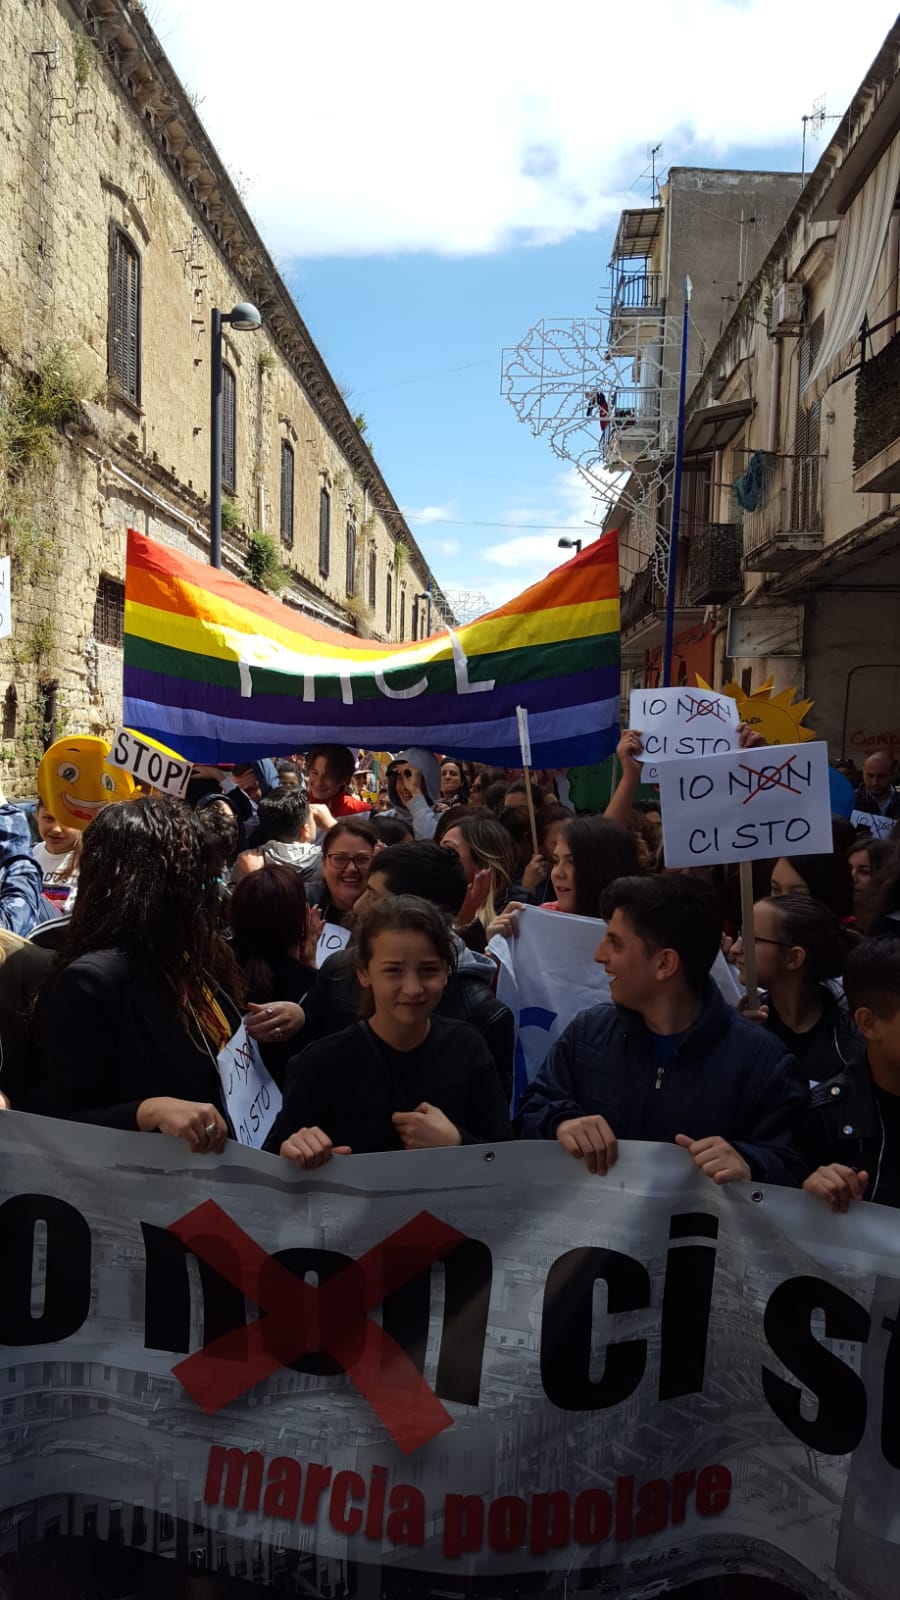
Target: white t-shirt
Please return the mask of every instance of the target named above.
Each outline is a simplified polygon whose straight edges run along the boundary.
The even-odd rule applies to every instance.
[[[61,911],[70,910],[74,901],[77,888],[77,870],[69,875],[74,855],[74,850],[62,855],[53,855],[42,841],[32,847],[32,853],[41,870],[43,879],[43,895]]]

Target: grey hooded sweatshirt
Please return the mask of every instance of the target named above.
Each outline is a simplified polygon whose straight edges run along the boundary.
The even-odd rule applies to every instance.
[[[433,808],[440,797],[441,773],[437,758],[423,747],[410,747],[395,758],[397,762],[406,762],[421,772],[424,793],[415,795],[406,806],[401,803],[398,796],[395,773],[389,772],[387,782],[389,796],[392,803],[392,814],[407,822],[417,840],[432,840],[440,816]]]

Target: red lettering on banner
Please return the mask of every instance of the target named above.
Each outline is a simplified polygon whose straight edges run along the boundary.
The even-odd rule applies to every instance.
[[[212,1415],[282,1367],[320,1350],[334,1358],[373,1408],[403,1453],[410,1453],[451,1425],[453,1420],[401,1347],[367,1314],[384,1299],[441,1260],[464,1241],[464,1236],[428,1213],[422,1213],[317,1288],[304,1283],[254,1241],[213,1201],[207,1201],[169,1227],[184,1245],[260,1308],[257,1321],[229,1332],[178,1364],[172,1371],[206,1415]]]

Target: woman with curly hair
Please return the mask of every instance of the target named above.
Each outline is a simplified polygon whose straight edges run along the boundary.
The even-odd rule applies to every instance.
[[[218,892],[209,841],[191,810],[177,801],[143,798],[104,807],[85,833],[77,899],[67,938],[54,970],[37,1000],[32,1032],[42,1076],[22,1107],[73,1120],[125,1129],[162,1132],[183,1139],[194,1152],[219,1152],[229,1134],[217,1066],[218,1055],[241,1024],[241,982],[233,957],[215,930]]]

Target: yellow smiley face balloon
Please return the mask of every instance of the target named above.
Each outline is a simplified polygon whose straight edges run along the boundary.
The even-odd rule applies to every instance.
[[[38,768],[37,785],[41,802],[62,825],[83,831],[102,808],[111,802],[131,798],[136,787],[130,775],[109,765],[110,746],[105,740],[92,736],[76,736],[56,741],[45,753]]]

